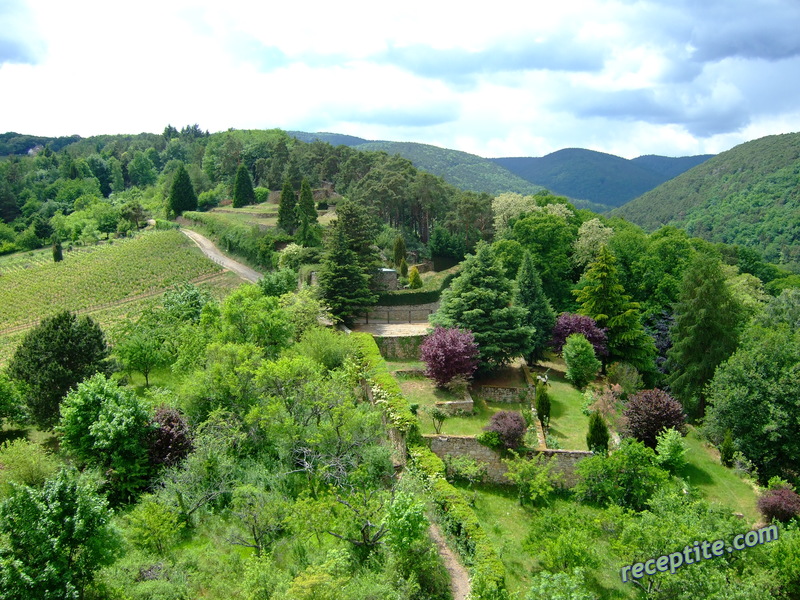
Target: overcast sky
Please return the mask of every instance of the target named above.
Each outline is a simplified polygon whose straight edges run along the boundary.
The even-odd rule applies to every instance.
[[[176,0],[118,2],[111,0],[0,0],[0,130],[48,136],[151,132],[195,123],[212,132],[233,128],[273,128],[344,133],[371,139],[424,142],[487,156],[540,156],[565,147],[583,147],[631,158],[644,154],[679,156],[719,152],[764,135],[800,131],[800,1],[792,0],[549,1],[458,3],[433,0],[393,2],[219,0],[203,2]]]

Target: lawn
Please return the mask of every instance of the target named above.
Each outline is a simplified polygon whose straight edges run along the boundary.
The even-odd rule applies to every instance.
[[[551,371],[548,375],[549,379],[549,390],[551,402],[550,436],[558,441],[559,448],[574,450],[587,450],[586,437],[588,426],[589,417],[582,412],[584,399],[583,394],[568,382],[564,378],[560,373]]]
[[[742,513],[748,522],[755,523],[761,519],[756,507],[757,497],[754,487],[748,481],[744,480],[732,469],[725,467],[719,462],[718,454],[708,443],[701,440],[696,431],[691,427],[689,433],[683,440],[688,448],[686,456],[688,463],[681,475],[689,484],[699,489],[702,495],[710,502],[718,503],[728,507],[731,511]]]
[[[396,360],[386,360],[386,364],[389,371],[392,372],[408,370],[424,370],[426,366],[422,361],[411,359],[400,359]]]
[[[436,389],[432,382],[426,378],[419,376],[408,376],[399,373],[396,377],[406,399],[413,404],[418,404],[420,408],[418,412],[421,425],[421,432],[425,434],[435,434],[432,418],[427,414],[425,409],[434,406],[436,401],[451,401],[461,399],[448,391]],[[442,434],[455,435],[478,435],[483,432],[483,427],[488,424],[492,414],[502,410],[521,410],[525,407],[520,403],[487,403],[481,399],[474,399],[475,412],[471,415],[457,416],[450,416],[444,422],[442,429]]]

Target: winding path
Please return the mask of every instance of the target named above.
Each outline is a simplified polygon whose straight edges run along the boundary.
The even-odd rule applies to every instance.
[[[448,546],[442,533],[438,525],[431,523],[429,533],[437,547],[439,553],[443,560],[450,577],[450,586],[453,600],[465,600],[469,597],[471,589],[470,583],[469,574],[458,558]]]
[[[184,234],[198,246],[208,258],[225,268],[235,273],[244,280],[254,283],[258,282],[264,275],[226,256],[206,237],[194,231],[183,228],[180,228],[180,232]]]

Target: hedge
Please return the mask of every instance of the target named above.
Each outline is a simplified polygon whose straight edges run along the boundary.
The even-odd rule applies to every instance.
[[[399,306],[425,304],[438,301],[441,295],[442,291],[448,287],[453,279],[459,274],[456,272],[448,274],[444,277],[438,289],[422,291],[418,290],[402,290],[380,293],[377,304],[381,306]]]
[[[505,567],[494,549],[473,510],[459,490],[445,480],[445,465],[427,446],[415,446],[409,448],[412,466],[421,476],[430,491],[444,527],[455,538],[458,550],[464,560],[471,568],[471,597],[475,600],[508,600],[509,596],[505,584]]]

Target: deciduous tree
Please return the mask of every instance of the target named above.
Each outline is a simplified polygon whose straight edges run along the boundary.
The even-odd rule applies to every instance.
[[[471,378],[477,368],[479,350],[473,334],[469,331],[450,328],[436,327],[432,333],[426,337],[420,347],[420,358],[426,365],[426,375],[434,380],[439,388],[443,388],[455,377]]]

